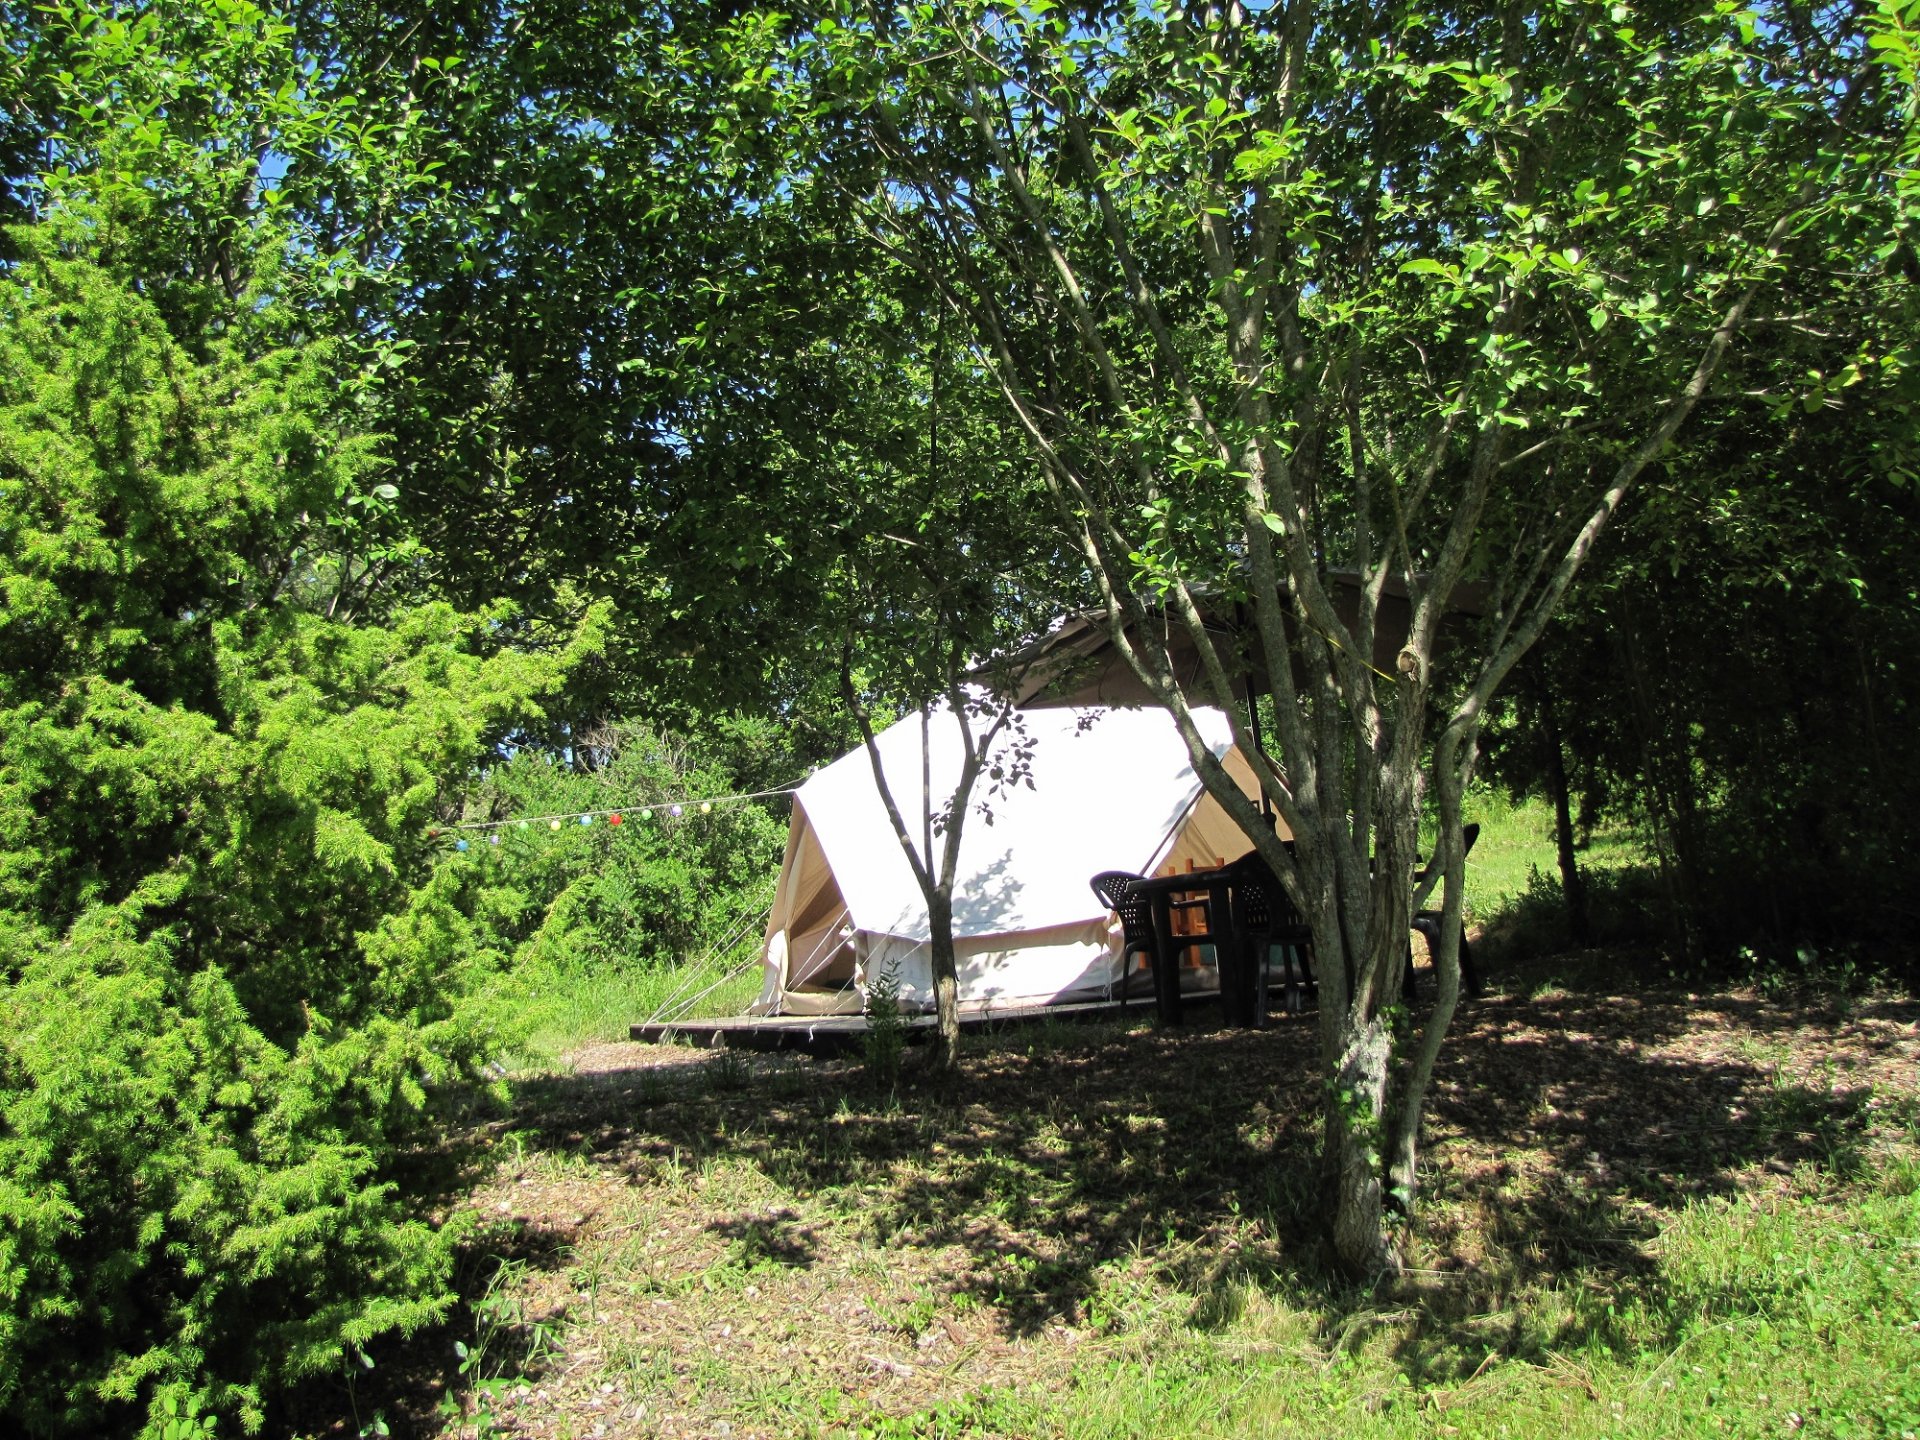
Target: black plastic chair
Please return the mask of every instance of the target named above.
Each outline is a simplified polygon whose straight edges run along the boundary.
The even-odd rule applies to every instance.
[[[1144,952],[1151,968],[1156,962],[1157,950],[1152,921],[1151,903],[1146,896],[1135,892],[1133,886],[1144,877],[1127,872],[1100,872],[1091,878],[1090,885],[1097,898],[1119,916],[1123,930],[1123,949],[1119,987],[1120,1008],[1125,1012],[1132,957]]]
[[[1269,993],[1271,956],[1276,947],[1281,949],[1285,1009],[1290,1015],[1299,1013],[1313,984],[1308,958],[1313,938],[1276,875],[1256,851],[1230,865],[1232,921],[1250,971],[1256,975],[1253,1024],[1264,1024]]]
[[[1470,997],[1476,997],[1482,992],[1463,921],[1459,938],[1459,956],[1463,993]],[[1425,938],[1430,958],[1438,954],[1442,912],[1437,910],[1421,910],[1413,919],[1411,929]],[[1411,1001],[1415,994],[1415,973],[1412,945],[1408,944],[1404,988],[1407,999]],[[1477,821],[1462,827],[1463,859],[1472,852],[1481,828]]]

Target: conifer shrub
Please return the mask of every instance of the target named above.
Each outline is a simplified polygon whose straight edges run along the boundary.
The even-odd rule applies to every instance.
[[[907,1040],[908,1026],[899,1003],[900,986],[897,964],[887,963],[870,976],[864,1007],[866,1027],[863,1037],[863,1059],[868,1073],[879,1086],[891,1089],[898,1081]]]
[[[356,583],[379,546],[404,560],[378,519],[393,490],[379,481],[376,447],[343,421],[326,347],[299,343],[268,291],[240,296],[219,325],[182,343],[143,293],[94,257],[104,227],[55,220],[15,237],[23,259],[0,279],[0,1415],[30,1437],[158,1433],[185,1414],[227,1433],[258,1431],[288,1388],[443,1317],[452,1303],[452,1236],[401,1186],[399,1162],[500,1041],[490,998],[506,959],[476,903],[482,876],[433,826],[503,739],[537,724],[574,660],[595,643],[593,622],[543,648],[505,648],[510,613],[463,614],[438,603],[380,609]]]

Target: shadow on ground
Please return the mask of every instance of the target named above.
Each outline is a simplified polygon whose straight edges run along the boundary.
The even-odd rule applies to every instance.
[[[1086,1324],[1101,1267],[1131,1256],[1197,1299],[1192,1321],[1203,1326],[1232,1320],[1238,1287],[1313,1292],[1317,1303],[1373,1304],[1380,1295],[1339,1278],[1325,1262],[1317,1185],[1318,1092],[1311,1016],[1266,1031],[1018,1028],[975,1043],[960,1077],[876,1091],[855,1066],[796,1064],[733,1089],[703,1082],[699,1066],[668,1087],[654,1073],[545,1078],[520,1087],[516,1119],[542,1145],[584,1154],[643,1183],[658,1171],[720,1157],[749,1160],[783,1188],[857,1212],[879,1243],[963,1245],[971,1261],[960,1291],[996,1311],[1011,1336]],[[1427,1143],[1428,1190],[1411,1251],[1426,1272],[1473,1278],[1461,1303],[1483,1308],[1491,1294],[1545,1281],[1619,1284],[1645,1277],[1660,1214],[1689,1199],[1727,1193],[1759,1167],[1788,1172],[1805,1163],[1843,1171],[1855,1161],[1868,1091],[1837,1068],[1805,1075],[1801,1040],[1848,1024],[1848,1016],[1734,996],[1613,987],[1568,991],[1513,982],[1464,1010],[1435,1080]],[[786,1264],[809,1264],[809,1242],[746,1214],[720,1227]],[[1909,1021],[1920,1010],[1887,1001],[1878,1010]]]
[[[1391,1322],[1398,1365],[1417,1383],[1457,1381],[1491,1353],[1534,1355],[1605,1331],[1605,1303],[1563,1314],[1544,1332],[1523,1297],[1555,1292],[1661,1298],[1649,1242],[1684,1203],[1822,1171],[1844,1176],[1860,1164],[1872,1084],[1915,1087],[1914,1001],[1790,1004],[1648,983],[1605,962],[1512,975],[1462,1012],[1433,1084],[1418,1223],[1402,1238],[1414,1271],[1392,1285],[1358,1285],[1327,1263],[1317,1177],[1319,1089],[1313,1016],[1282,1020],[1265,1032],[1041,1024],[972,1039],[961,1075],[876,1087],[856,1062],[651,1051],[589,1071],[519,1081],[510,1116],[476,1144],[555,1158],[623,1194],[689,1196],[688,1177],[741,1169],[765,1179],[751,1203],[715,1199],[726,1187],[674,1201],[679,1219],[740,1276],[825,1273],[842,1260],[850,1227],[882,1253],[947,1252],[927,1314],[888,1320],[908,1348],[942,1315],[982,1316],[1010,1344],[1128,1328],[1112,1309],[1117,1278],[1185,1306],[1184,1320],[1203,1331],[1227,1327],[1262,1295],[1312,1314],[1318,1347],[1333,1353]],[[509,1205],[524,1179],[496,1182],[469,1253],[470,1323],[503,1289],[502,1271],[561,1272],[578,1263],[580,1236],[597,1232],[564,1183],[547,1204]],[[578,1282],[555,1275],[553,1311],[495,1314],[498,1344],[534,1353],[542,1331],[565,1322]],[[426,1339],[394,1369],[450,1376],[451,1333]],[[432,1432],[424,1402],[407,1408]],[[454,1174],[473,1174],[471,1148]]]

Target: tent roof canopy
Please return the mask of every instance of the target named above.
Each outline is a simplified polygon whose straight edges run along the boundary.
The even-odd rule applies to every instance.
[[[1052,705],[1147,705],[1156,703],[1112,643],[1104,611],[1087,611],[1065,617],[1054,629],[1031,644],[979,667],[973,677],[984,684],[997,684],[1012,676],[1020,704],[1030,709]],[[1384,587],[1375,635],[1373,662],[1378,669],[1390,670],[1411,626],[1411,609],[1404,580],[1390,574]],[[1197,598],[1205,628],[1230,657],[1246,624],[1240,605],[1202,593]],[[1189,690],[1199,685],[1203,672],[1199,655],[1179,625],[1168,616],[1169,650],[1177,677]],[[1325,574],[1337,614],[1349,626],[1357,620],[1361,580],[1357,571],[1336,569]],[[1487,598],[1485,585],[1473,582],[1458,585],[1448,600],[1449,617],[1482,615]],[[1238,683],[1250,672],[1257,679],[1264,669],[1250,653],[1229,669]]]

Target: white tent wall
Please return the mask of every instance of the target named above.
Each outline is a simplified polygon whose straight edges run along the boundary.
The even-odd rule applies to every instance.
[[[1118,958],[1104,915],[1088,922],[1021,936],[1017,947],[1008,948],[1002,937],[956,938],[956,966],[960,1004],[975,1010],[1102,999],[1111,995],[1119,977]],[[929,1011],[935,1006],[930,943],[880,935],[870,939],[858,974],[862,989],[869,978],[891,970],[896,978],[900,1007],[910,1011]]]
[[[983,776],[966,822],[954,890],[954,928],[961,1005],[975,1010],[1105,998],[1119,978],[1117,927],[1090,892],[1089,877],[1107,868],[1147,873],[1237,857],[1250,847],[1216,802],[1204,795],[1169,715],[1154,709],[1060,708],[1021,712],[1019,733],[1003,738],[996,757],[1026,751],[1029,780],[999,791]],[[815,774],[797,793],[787,850],[767,931],[762,993],[752,1010],[765,1014],[858,1013],[866,978],[893,969],[905,1007],[923,1010],[932,1004],[928,918],[923,898],[883,807],[864,746]],[[879,735],[878,748],[895,800],[912,828],[922,815],[922,743],[936,807],[952,792],[962,759],[957,722],[938,711],[926,723],[912,715]],[[1202,732],[1248,794],[1255,793],[1252,771],[1231,747],[1223,715],[1200,711]]]

